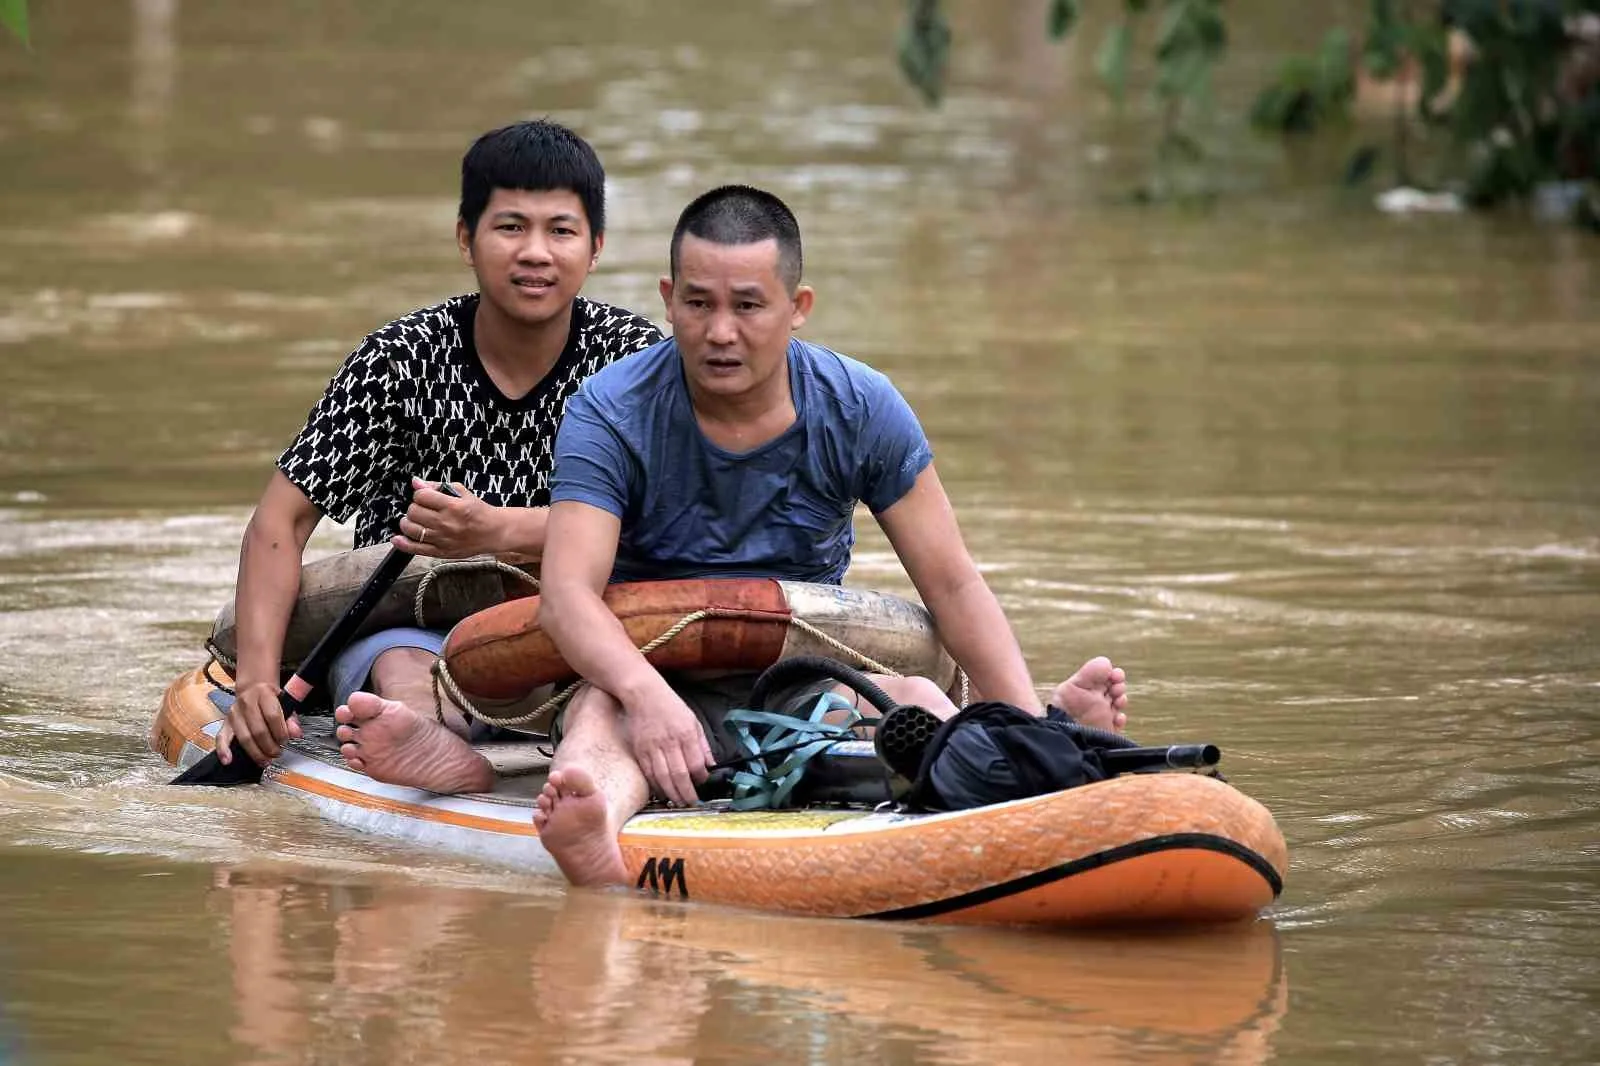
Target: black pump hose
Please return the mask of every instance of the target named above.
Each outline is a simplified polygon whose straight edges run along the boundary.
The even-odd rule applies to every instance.
[[[768,710],[766,700],[776,690],[805,679],[825,678],[847,685],[859,693],[882,714],[886,715],[900,706],[865,673],[836,660],[817,656],[802,656],[781,660],[768,667],[760,676],[751,692],[750,703],[755,710]]]
[[[1081,738],[1092,747],[1116,749],[1140,747],[1137,742],[1124,735],[1100,728],[1084,725],[1070,719],[1069,715],[1068,731]]]

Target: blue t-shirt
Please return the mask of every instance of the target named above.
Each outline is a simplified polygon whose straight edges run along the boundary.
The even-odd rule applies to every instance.
[[[902,498],[932,459],[930,445],[910,406],[881,372],[825,348],[792,338],[787,366],[797,420],[775,439],[745,453],[727,452],[704,437],[694,414],[676,343],[670,338],[596,372],[569,401],[558,434],[550,499],[588,503],[620,517],[621,533],[612,581],[719,576],[759,576],[838,585],[847,570],[854,541],[853,511],[858,500],[878,514]]]

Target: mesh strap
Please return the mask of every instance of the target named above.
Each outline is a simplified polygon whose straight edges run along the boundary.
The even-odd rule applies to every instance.
[[[745,764],[748,768],[735,773],[731,779],[734,788],[731,806],[734,810],[781,809],[803,777],[810,761],[837,743],[855,738],[852,728],[864,718],[850,702],[836,693],[828,692],[820,695],[807,719],[766,711],[738,709],[728,711],[723,720],[732,726],[736,742],[745,753],[753,757]],[[831,711],[847,711],[846,721],[840,723],[825,722],[822,718]],[[776,766],[770,765],[767,753],[775,753],[781,748],[788,756]],[[763,727],[761,738],[757,738],[752,727]]]

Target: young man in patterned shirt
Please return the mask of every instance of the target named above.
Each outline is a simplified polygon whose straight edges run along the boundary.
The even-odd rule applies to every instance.
[[[243,537],[236,595],[238,626],[237,698],[217,743],[225,762],[235,734],[250,757],[264,764],[300,733],[298,723],[284,718],[278,698],[281,648],[298,589],[303,549],[322,514],[356,522],[355,547],[388,542],[417,555],[458,558],[487,553],[536,559],[543,554],[554,436],[568,399],[589,373],[662,339],[660,331],[645,318],[577,295],[598,261],[604,238],[604,171],[589,143],[549,120],[519,123],[482,135],[463,156],[457,243],[479,290],[403,316],[368,335],[334,376],[301,432],[281,457]],[[436,742],[429,671],[444,642],[440,632],[405,628],[373,634],[346,648],[330,669],[329,692],[341,704],[357,689],[369,688],[391,701],[384,716],[339,727],[347,763],[381,780],[407,779]],[[444,725],[464,736],[468,725],[449,713]],[[437,491],[441,480],[458,486],[460,499]],[[493,778],[485,762],[481,783],[487,789]]]

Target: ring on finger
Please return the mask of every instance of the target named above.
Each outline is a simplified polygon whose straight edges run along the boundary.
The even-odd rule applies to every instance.
[[[418,542],[422,543],[426,542],[428,534],[428,529],[425,527],[420,527],[421,531],[418,537]]]

